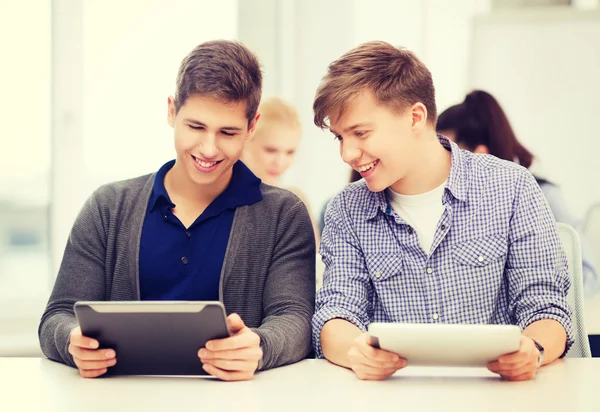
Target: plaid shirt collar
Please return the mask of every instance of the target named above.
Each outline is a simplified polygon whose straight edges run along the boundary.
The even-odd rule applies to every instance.
[[[443,204],[450,202],[452,198],[462,201],[468,201],[467,195],[468,191],[468,183],[464,164],[465,160],[463,152],[457,145],[446,137],[438,134],[437,136],[441,145],[447,150],[451,151],[451,170],[446,185],[446,189],[442,200]],[[379,192],[369,192],[368,200],[365,204],[365,220],[371,220],[380,212],[389,215],[392,213],[392,208],[388,200],[384,190]]]

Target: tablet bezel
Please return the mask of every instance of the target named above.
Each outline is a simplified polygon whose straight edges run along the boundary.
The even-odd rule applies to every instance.
[[[368,328],[372,346],[396,353],[407,360],[409,365],[418,366],[456,366],[475,367],[486,366],[488,362],[497,360],[499,356],[517,351],[520,346],[521,331],[519,327],[514,325],[483,325],[461,324],[420,324],[398,323],[371,323]]]
[[[107,375],[207,375],[196,352],[205,345],[206,341],[231,336],[227,325],[225,308],[220,301],[81,301],[74,304],[75,314],[84,336],[96,339],[100,342],[100,348],[113,348],[117,353],[117,365],[108,368]]]

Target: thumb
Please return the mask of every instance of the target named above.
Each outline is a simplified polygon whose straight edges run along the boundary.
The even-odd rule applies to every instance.
[[[241,318],[237,313],[233,313],[227,317],[227,323],[231,333],[234,334],[236,333],[245,327],[245,325]]]

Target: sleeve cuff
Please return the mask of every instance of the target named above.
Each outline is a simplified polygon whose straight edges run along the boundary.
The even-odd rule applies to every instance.
[[[259,361],[257,367],[257,371],[261,371],[264,370],[264,365],[269,362],[265,362],[265,358],[269,356],[271,356],[267,353],[266,348],[266,338],[265,333],[258,328],[251,328],[251,330],[259,336],[260,340],[260,347],[262,351],[263,355]]]

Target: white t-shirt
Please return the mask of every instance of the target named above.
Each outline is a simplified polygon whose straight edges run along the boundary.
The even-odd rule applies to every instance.
[[[442,185],[428,192],[416,195],[403,195],[395,192],[389,188],[386,190],[388,199],[394,211],[408,223],[418,235],[419,242],[424,251],[429,254],[434,240],[436,228],[445,208],[442,203],[442,198],[446,183],[445,181]]]

